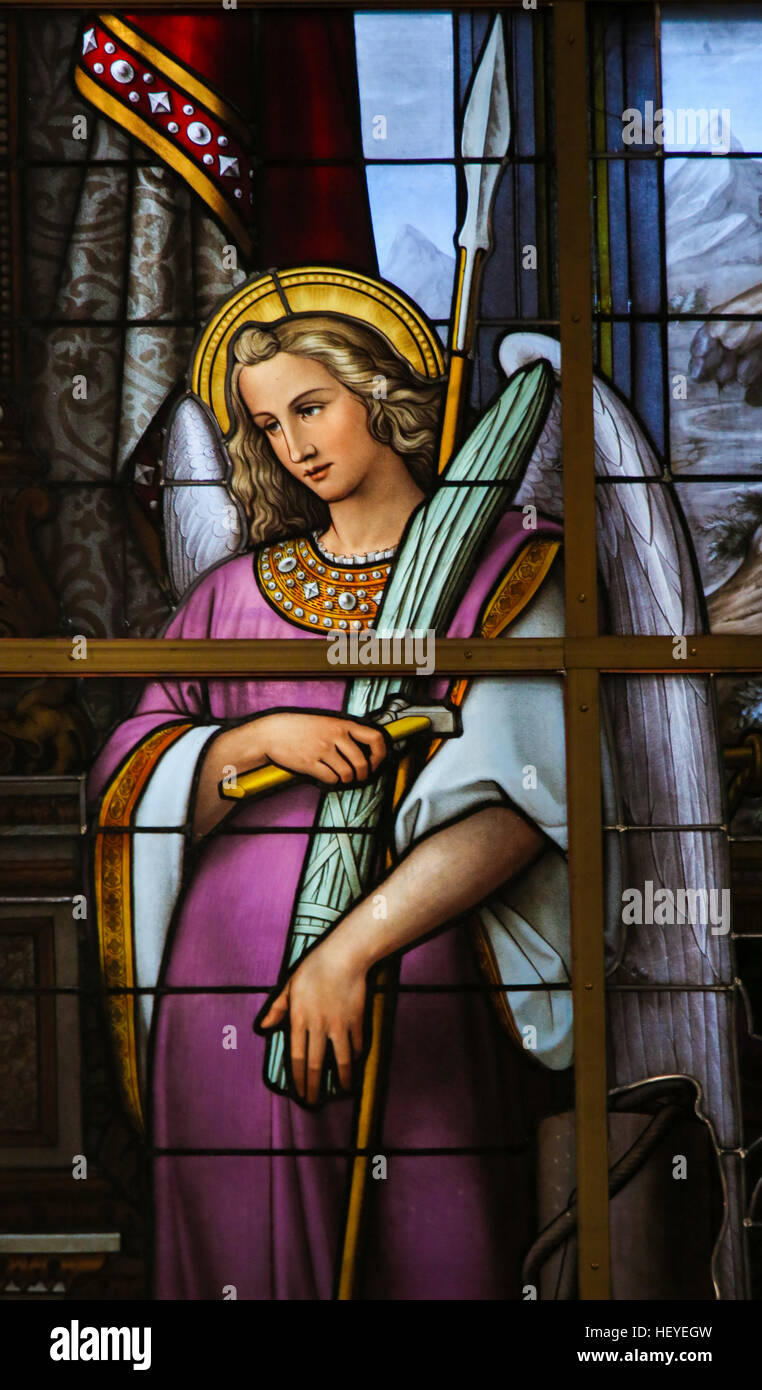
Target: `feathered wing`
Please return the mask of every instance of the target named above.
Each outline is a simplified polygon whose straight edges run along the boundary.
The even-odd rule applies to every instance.
[[[644,893],[650,880],[655,895],[660,888],[714,890],[717,905],[731,882],[726,837],[719,829],[649,830],[653,826],[719,826],[723,823],[722,761],[709,678],[649,675],[607,678],[603,687],[618,785],[618,824],[645,828],[620,833],[623,883]],[[740,1145],[739,1108],[734,1050],[733,964],[726,921],[712,926],[679,919],[675,925],[620,927],[620,945],[609,975],[608,1021],[612,1064],[610,1083],[612,1090],[670,1073],[692,1076],[700,1088],[700,1112],[710,1122],[721,1149]],[[597,551],[610,631],[623,634],[680,636],[700,633],[704,626],[689,542],[669,488],[657,481],[662,471],[647,438],[630,411],[606,382],[594,379],[595,462],[597,485]],[[559,390],[514,501],[563,518]],[[715,1278],[723,1297],[742,1297],[741,1206],[736,1155],[721,1159],[731,1218],[715,1255]],[[517,334],[504,340],[499,359],[509,374],[518,362],[544,355],[559,372],[559,343],[537,334]]]
[[[187,394],[177,405],[169,426],[164,467],[163,515],[166,555],[169,576],[175,596],[179,600],[192,584],[212,566],[238,553],[244,546],[246,535],[245,517],[228,489],[230,462],[215,422],[205,406],[193,394]]]

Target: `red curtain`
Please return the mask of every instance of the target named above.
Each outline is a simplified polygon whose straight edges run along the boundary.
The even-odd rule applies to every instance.
[[[337,262],[372,274],[377,268],[362,157],[352,12],[291,9],[263,10],[255,20],[249,10],[190,13],[137,12],[124,18],[181,64],[195,72],[236,107],[255,128],[254,269],[316,261]]]
[[[262,268],[314,261],[336,262],[372,274],[377,268],[362,156],[352,11],[323,12],[290,10],[262,12],[259,22],[259,70],[263,77],[260,102],[262,168],[254,194],[259,227],[259,258]],[[340,163],[312,164],[310,160],[334,160]]]

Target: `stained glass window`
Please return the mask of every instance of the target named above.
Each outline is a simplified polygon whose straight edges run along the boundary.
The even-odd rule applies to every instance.
[[[12,1217],[0,1242],[4,1297],[301,1300],[746,1300],[759,1285],[759,948],[762,656],[718,643],[758,635],[760,345],[758,15],[749,5],[572,4],[357,12],[337,8],[6,12],[0,47],[18,81],[2,89],[0,190],[9,214],[0,258],[1,456],[0,841],[7,850],[0,876],[0,1159]]]

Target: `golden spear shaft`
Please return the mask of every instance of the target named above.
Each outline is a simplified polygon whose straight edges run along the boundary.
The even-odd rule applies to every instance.
[[[471,350],[480,271],[492,247],[491,216],[497,185],[510,142],[510,99],[507,81],[502,18],[496,15],[473,78],[463,121],[461,149],[466,186],[466,215],[457,240],[458,251],[451,321],[449,371],[438,457],[439,473],[447,467],[459,437]],[[353,1159],[337,1296],[339,1301],[352,1300],[358,1293],[362,1237],[367,1205],[368,1180],[372,1156],[367,1149],[376,1131],[381,1099],[382,1049],[396,967],[386,966],[377,979],[383,990],[375,994],[372,1008],[371,1041],[363,1075],[356,1142],[359,1151]],[[395,807],[406,790],[408,760],[400,764],[394,796]]]

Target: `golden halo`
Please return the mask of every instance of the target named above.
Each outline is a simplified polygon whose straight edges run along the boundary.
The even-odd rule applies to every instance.
[[[395,287],[371,277],[326,266],[305,266],[259,276],[238,288],[215,313],[203,332],[193,354],[189,376],[189,387],[212,409],[224,437],[231,427],[225,388],[229,346],[232,338],[247,324],[272,324],[290,315],[333,314],[355,319],[376,329],[415,370],[431,380],[440,377],[445,370],[441,343],[418,307]]]

